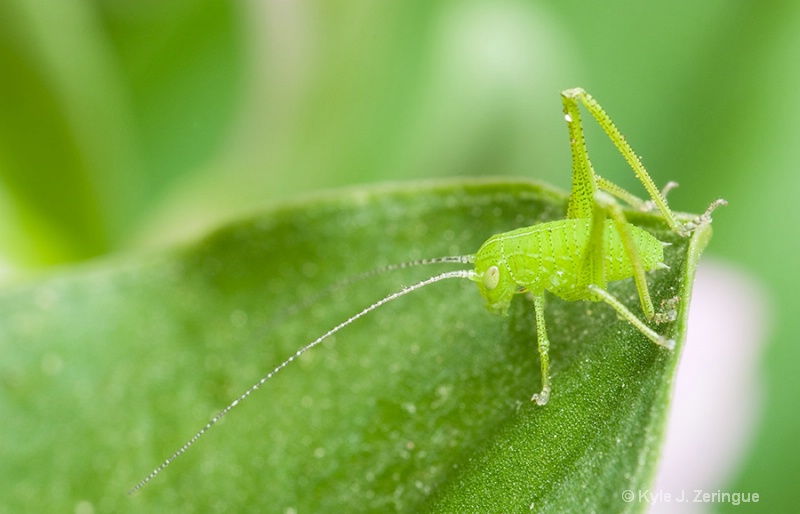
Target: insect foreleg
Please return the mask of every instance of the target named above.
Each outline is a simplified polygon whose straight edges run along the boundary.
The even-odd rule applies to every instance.
[[[674,339],[668,339],[664,336],[660,335],[649,327],[635,315],[617,299],[606,290],[594,285],[590,285],[589,288],[591,292],[603,301],[611,306],[617,311],[618,315],[627,321],[653,342],[670,350],[674,349],[675,343]]]
[[[539,405],[544,405],[548,402],[550,393],[549,360],[549,341],[546,330],[544,314],[544,291],[540,293],[532,294],[534,304],[538,347],[540,357],[542,381],[542,387],[541,392],[533,395],[530,401],[534,401]]]

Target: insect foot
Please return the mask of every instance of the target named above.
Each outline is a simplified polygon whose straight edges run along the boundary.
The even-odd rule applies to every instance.
[[[674,339],[667,338],[664,336],[660,336],[658,341],[657,344],[669,350],[674,350],[676,343]]]
[[[550,394],[550,386],[543,388],[541,392],[537,393],[532,396],[531,401],[535,401],[538,405],[543,406],[548,402]]]
[[[688,235],[700,227],[711,223],[712,221],[711,214],[719,207],[728,205],[727,201],[721,198],[720,198],[710,204],[704,213],[688,222],[684,225],[685,233],[684,235]]]

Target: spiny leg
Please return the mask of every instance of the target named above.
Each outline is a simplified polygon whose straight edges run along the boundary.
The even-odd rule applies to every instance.
[[[605,287],[607,283],[606,277],[604,247],[606,209],[596,201],[593,204],[593,208],[590,227],[589,239],[583,251],[581,267],[578,276],[578,286],[583,287],[593,284]],[[597,196],[601,192],[595,192]]]
[[[691,231],[691,227],[684,226],[669,207],[650,176],[635,153],[607,114],[592,96],[580,88],[573,88],[562,92],[562,99],[570,128],[570,136],[573,141],[578,141],[586,150],[579,116],[574,115],[578,112],[578,102],[582,103],[598,123],[629,164],[668,224],[672,230],[681,235],[688,235]],[[573,154],[573,163],[577,160]],[[592,177],[593,184],[596,178]]]
[[[591,292],[603,301],[613,307],[621,317],[627,321],[654,343],[671,350],[674,349],[675,343],[674,339],[668,339],[664,336],[660,335],[649,327],[626,307],[617,299],[607,291],[595,285],[590,285],[589,288]]]
[[[657,204],[652,200],[644,200],[626,190],[620,186],[610,181],[595,173],[596,183],[599,189],[608,193],[620,200],[626,203],[633,208],[645,212],[649,212],[657,210]],[[680,185],[674,181],[670,181],[660,190],[660,195],[666,200],[668,193]]]
[[[633,269],[633,275],[645,319],[649,320],[653,319],[655,312],[646,279],[644,266],[638,249],[633,238],[630,228],[630,225],[625,218],[621,208],[612,198],[607,198],[608,195],[601,192],[596,195],[596,201],[600,207],[609,214],[614,223]],[[591,240],[589,244],[595,244]],[[594,285],[600,285],[596,281]]]
[[[653,319],[655,312],[646,279],[644,266],[630,229],[630,225],[625,218],[621,208],[608,194],[599,190],[595,195],[595,201],[591,222],[589,240],[584,252],[582,268],[579,277],[581,284],[585,286],[592,285],[601,289],[605,288],[607,283],[605,272],[605,257],[604,253],[605,221],[607,214],[611,216],[632,266],[633,274],[645,319],[649,320]]]
[[[549,341],[546,330],[544,314],[544,292],[532,295],[534,304],[537,336],[538,348],[541,364],[542,386],[541,392],[533,395],[530,401],[534,401],[539,405],[544,405],[548,402],[551,388],[550,386],[549,367]]]
[[[629,224],[625,218],[621,208],[608,193],[599,190],[595,195],[589,240],[583,258],[583,267],[580,277],[581,282],[586,285],[596,299],[610,304],[626,319],[650,339],[658,344],[669,347],[674,347],[674,342],[670,343],[664,338],[648,327],[625,306],[606,291],[605,258],[603,253],[606,215],[610,215],[618,232],[633,269],[633,274],[644,315],[649,320],[654,317],[655,312],[646,279],[644,266],[632,235]]]
[[[626,203],[635,209],[644,211],[648,210],[648,204],[649,202],[642,199],[614,183],[596,174],[595,178],[599,189],[608,193],[620,200]]]
[[[572,172],[571,187],[566,218],[575,219],[589,219],[593,216],[594,196],[597,190],[596,175],[590,161],[585,142],[585,138],[581,122],[580,111],[577,103],[563,92],[562,99],[565,119],[568,123],[572,160]]]

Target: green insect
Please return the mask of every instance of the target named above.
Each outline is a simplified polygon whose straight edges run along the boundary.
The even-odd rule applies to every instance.
[[[378,301],[339,324],[297,351],[237,398],[211,420],[180,448],[128,492],[136,492],[187,450],[224,416],[294,360],[343,328],[385,304],[428,285],[450,278],[465,278],[475,282],[488,310],[505,315],[514,296],[525,293],[533,300],[542,379],[541,390],[530,399],[540,405],[547,404],[551,391],[549,368],[549,343],[545,320],[545,290],[567,301],[603,301],[655,344],[671,351],[675,343],[650,328],[644,321],[661,322],[675,319],[668,313],[656,313],[650,296],[645,273],[666,266],[663,262],[663,243],[647,232],[627,222],[616,198],[639,210],[658,210],[671,229],[681,236],[689,236],[697,227],[711,222],[711,212],[727,202],[721,199],[712,203],[702,216],[686,218],[671,211],[665,200],[666,192],[677,184],[670,183],[660,192],[636,155],[601,106],[584,89],[576,88],[561,92],[565,119],[568,125],[573,162],[572,183],[566,219],[543,223],[492,236],[474,254],[436,258],[398,264],[367,272],[332,286],[327,292],[381,273],[412,266],[448,263],[473,264],[473,268],[444,272],[405,288]],[[585,143],[579,108],[581,104],[592,115],[627,161],[648,192],[650,200],[644,201],[596,174],[590,162]],[[635,281],[643,315],[643,320],[607,291],[607,283],[633,277]]]

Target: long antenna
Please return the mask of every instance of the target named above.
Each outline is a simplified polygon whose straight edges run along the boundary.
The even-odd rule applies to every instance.
[[[290,363],[307,351],[315,347],[326,339],[351,323],[381,306],[402,296],[436,282],[451,278],[465,278],[470,279],[474,277],[475,272],[471,270],[456,270],[442,273],[402,289],[383,298],[333,328],[312,342],[302,347],[261,379],[221,411],[179,449],[128,492],[129,495],[135,493],[186,451],[203,435],[234,408]]]
[[[458,255],[414,260],[400,263],[391,264],[369,270],[343,279],[327,287],[315,294],[305,298],[302,301],[290,306],[284,313],[285,316],[292,315],[304,310],[324,298],[339,290],[369,278],[394,271],[413,267],[422,266],[451,263],[456,264],[470,264],[474,262],[474,255]]]

